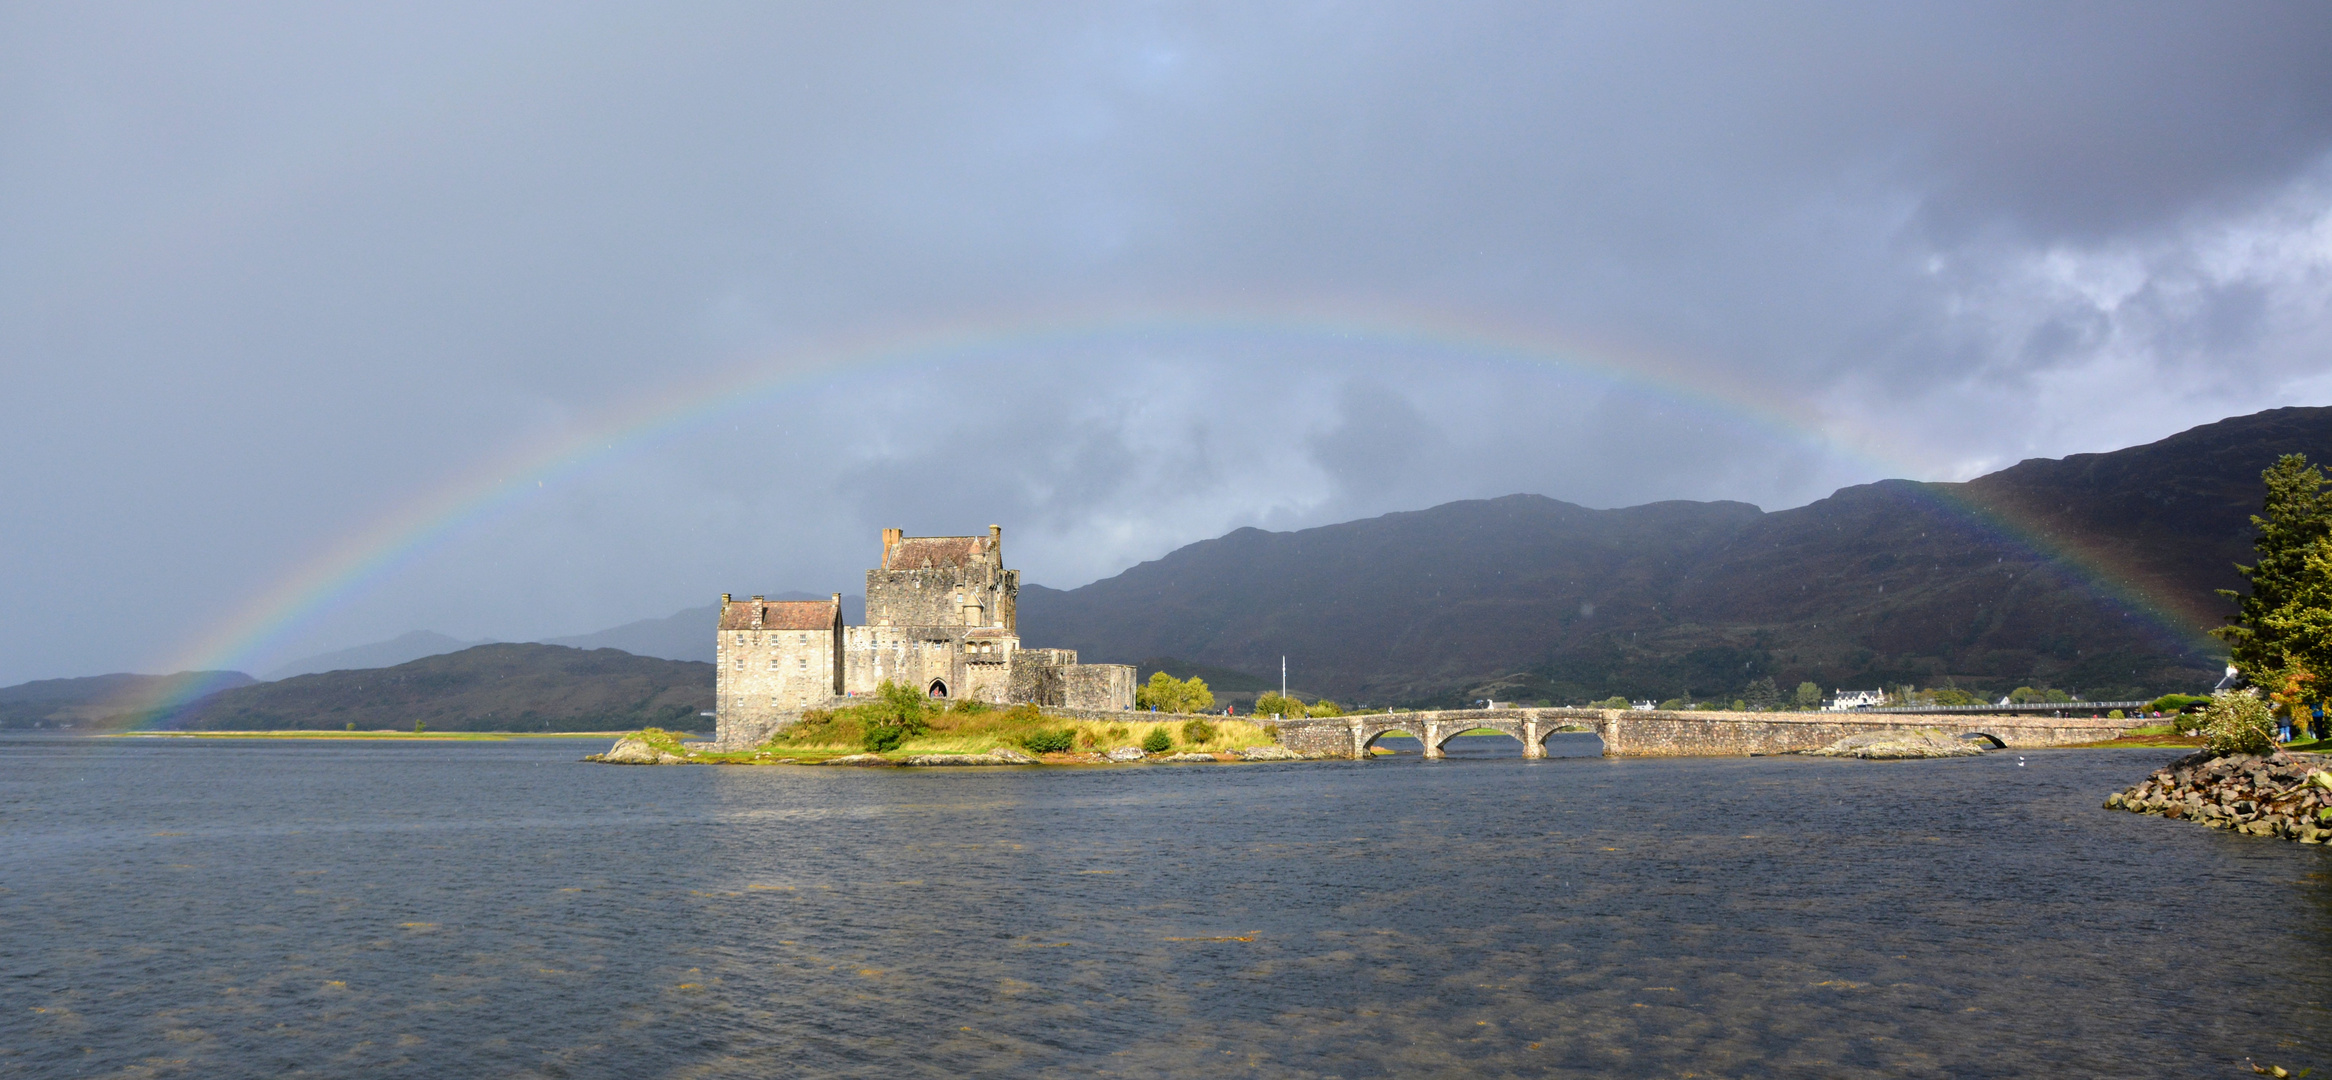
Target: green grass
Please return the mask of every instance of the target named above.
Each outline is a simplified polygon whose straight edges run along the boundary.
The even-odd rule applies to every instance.
[[[1163,730],[1173,741],[1172,752],[1220,753],[1275,743],[1276,739],[1259,724],[1242,719],[1209,717],[1212,737],[1196,743],[1184,738],[1185,719],[1092,721],[1048,714],[1034,707],[972,710],[950,708],[927,717],[929,729],[878,755],[891,761],[922,754],[979,754],[1005,747],[1025,751],[1024,741],[1033,733],[1067,730],[1073,733],[1074,753],[1098,753],[1122,747],[1139,747],[1153,730]],[[766,764],[785,757],[803,765],[863,752],[864,727],[852,716],[839,712],[823,716],[813,715],[773,736],[768,743],[748,751],[722,752],[695,750],[653,739],[660,747],[704,763]]]

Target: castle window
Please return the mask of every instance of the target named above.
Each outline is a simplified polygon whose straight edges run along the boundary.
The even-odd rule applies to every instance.
[[[771,670],[775,670],[779,668],[779,657],[773,654],[770,659],[769,666]]]
[[[737,656],[734,662],[734,669],[740,671],[744,670],[744,658],[741,656]]]

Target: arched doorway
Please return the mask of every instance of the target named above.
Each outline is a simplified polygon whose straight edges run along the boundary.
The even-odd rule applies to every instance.
[[[940,699],[946,699],[949,695],[948,687],[943,679],[934,679],[927,688],[927,693],[931,698]]]

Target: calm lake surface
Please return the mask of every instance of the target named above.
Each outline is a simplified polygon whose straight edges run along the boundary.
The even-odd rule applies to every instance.
[[[1954,761],[1471,759],[1102,769],[619,768],[578,763],[606,740],[431,743],[0,738],[0,1076],[726,1077],[731,1076],[2249,1076],[2244,1060],[2325,1066],[2332,892],[2323,850],[2100,809],[2101,800],[2175,751],[2010,752]]]

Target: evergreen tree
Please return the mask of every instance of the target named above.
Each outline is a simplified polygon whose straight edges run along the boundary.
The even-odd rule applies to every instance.
[[[2326,498],[2324,475],[2301,454],[2288,454],[2261,473],[2267,489],[2262,511],[2250,519],[2259,532],[2254,544],[2258,557],[2255,565],[2235,567],[2249,582],[2248,594],[2222,589],[2219,594],[2237,602],[2238,612],[2225,618],[2229,625],[2211,631],[2229,644],[2232,664],[2250,681],[2264,686],[2291,677],[2285,627],[2293,626],[2296,613],[2286,611],[2307,589],[2309,553],[2332,532],[2332,499]]]
[[[2308,703],[2324,700],[2332,678],[2332,536],[2319,536],[2301,552],[2300,572],[2284,604],[2261,619],[2260,634],[2274,643],[2279,653],[2272,666],[2253,676],[2251,680],[2266,689],[2272,702],[2285,708],[2295,722],[2303,721],[2309,712]]]

